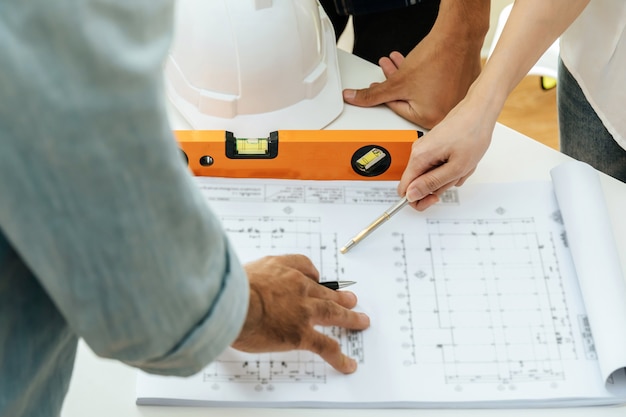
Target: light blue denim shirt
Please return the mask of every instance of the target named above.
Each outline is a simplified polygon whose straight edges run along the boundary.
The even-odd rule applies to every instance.
[[[198,371],[232,342],[242,326],[248,303],[248,284],[243,270],[229,245],[217,219],[212,214],[183,163],[167,122],[162,89],[162,65],[171,39],[173,2],[165,0],[0,0],[0,416],[58,416],[70,377],[79,336],[100,356],[116,359],[155,374],[189,375]]]

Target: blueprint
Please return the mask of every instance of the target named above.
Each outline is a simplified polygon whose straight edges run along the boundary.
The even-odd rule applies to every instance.
[[[550,182],[471,184],[446,191],[438,204],[422,213],[406,207],[345,255],[338,252],[341,246],[398,200],[395,183],[367,181],[305,181],[197,178],[197,184],[221,222],[243,263],[271,254],[300,253],[310,257],[320,272],[321,280],[350,280],[358,283],[349,289],[360,298],[356,309],[368,313],[372,327],[359,333],[331,327],[320,329],[338,340],[344,351],[359,362],[359,370],[350,376],[338,373],[311,352],[297,351],[275,354],[247,354],[230,349],[200,373],[187,379],[138,374],[137,395],[139,404],[298,407],[419,407],[552,406],[620,403],[626,401],[626,340],[614,335],[626,329],[615,317],[626,319],[607,306],[607,296],[626,306],[626,291],[619,267],[611,269],[610,250],[611,238],[603,235],[606,224],[594,225],[594,213],[602,213],[602,194],[587,167],[575,163]],[[579,257],[592,257],[591,264],[582,263],[583,270],[593,267],[593,285],[583,282],[576,262]],[[568,212],[579,207],[580,194],[591,204],[581,216]],[[579,226],[601,234],[592,242],[584,230],[578,234]],[[582,177],[570,191],[566,191],[573,175],[580,172]],[[612,275],[605,284],[597,280],[599,275]],[[606,274],[599,270],[609,264]],[[566,194],[575,194],[570,202]]]

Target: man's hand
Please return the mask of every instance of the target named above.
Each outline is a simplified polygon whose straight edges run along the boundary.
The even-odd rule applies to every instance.
[[[357,304],[357,297],[349,291],[333,291],[318,284],[319,273],[309,259],[302,255],[268,256],[245,265],[250,285],[250,296],[248,314],[241,332],[232,346],[236,349],[249,352],[285,351],[295,349],[308,350],[320,355],[323,359],[340,372],[351,373],[355,371],[357,366],[356,362],[342,353],[336,340],[317,331],[313,326],[340,326],[348,329],[361,330],[369,327],[369,316],[349,310]]]
[[[379,63],[387,79],[381,83],[374,83],[368,88],[360,90],[345,89],[343,94],[344,102],[366,108],[384,103],[400,116],[424,128],[430,129],[442,120],[446,115],[466,94],[470,86],[480,73],[481,69],[480,53],[489,24],[490,0],[442,0],[437,20],[431,31],[406,57],[397,52],[392,52],[389,57],[380,58]]]

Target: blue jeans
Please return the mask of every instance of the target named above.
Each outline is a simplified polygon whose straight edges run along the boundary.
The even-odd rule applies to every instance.
[[[619,146],[605,127],[585,96],[577,82],[561,60],[559,60],[559,80],[557,86],[557,100],[559,119],[560,141],[560,148],[562,152],[578,160],[582,161],[607,174],[626,183],[626,150]]]

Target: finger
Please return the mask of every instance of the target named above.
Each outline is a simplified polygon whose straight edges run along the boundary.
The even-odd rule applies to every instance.
[[[403,62],[405,58],[400,52],[396,51],[392,51],[389,57],[396,67],[399,67]]]
[[[445,162],[413,177],[416,178],[410,182],[406,190],[406,198],[411,202],[423,199],[426,195],[433,194],[440,190],[445,190],[446,188],[455,184],[466,174],[460,166]],[[408,167],[405,173],[407,173]]]
[[[319,272],[312,262],[309,258],[303,255],[299,254],[290,254],[286,255],[275,256],[274,259],[284,266],[292,268],[297,270],[307,277],[315,281],[319,281]]]
[[[455,185],[458,186],[462,186],[469,177],[474,173],[475,169],[474,167],[468,174],[467,174],[460,179]]]
[[[431,194],[418,201],[414,202],[413,207],[419,211],[423,211],[435,204],[439,202],[443,193],[449,189],[457,185],[456,181],[452,181],[437,190]]]
[[[412,146],[411,156],[407,165],[402,175],[397,189],[399,195],[406,195],[410,202],[414,202],[420,200],[438,189],[441,184],[435,184],[431,186],[433,188],[424,187],[420,188],[421,193],[409,197],[408,192],[409,187],[419,178],[427,172],[436,168],[444,162],[441,158],[429,150],[429,133],[422,138],[414,142]],[[417,186],[420,186],[419,181]]]
[[[430,195],[435,193],[438,189],[442,187],[443,181],[436,170],[431,170],[419,176],[410,183],[406,191],[406,196],[409,201],[413,202],[424,199]]]
[[[423,211],[440,201],[439,197],[435,194],[432,194],[410,204],[418,211]]]
[[[392,60],[386,57],[384,57],[379,60],[379,65],[381,68],[386,78],[388,78],[398,70],[398,68]]]
[[[355,294],[349,291],[338,291],[332,290],[321,285],[316,285],[309,289],[308,294],[311,297],[322,299],[330,300],[338,304],[343,307],[350,309],[356,306],[358,300]]]
[[[404,91],[398,83],[391,80],[387,80],[380,83],[374,83],[369,88],[361,89],[347,89],[343,90],[343,100],[347,103],[363,107],[370,107],[385,103],[404,99],[403,95]]]
[[[313,330],[302,339],[302,348],[317,354],[336,370],[340,372],[348,374],[354,372],[357,367],[357,363],[354,359],[350,358],[342,353],[338,342],[330,337],[322,334],[317,331]]]
[[[362,330],[368,328],[370,324],[370,319],[366,314],[358,312],[345,308],[330,300],[317,299],[312,302],[311,308],[312,308],[310,320],[313,325],[332,326],[337,326],[348,329],[357,330]]]
[[[448,183],[441,187],[433,193],[435,195],[439,197],[441,197],[446,191],[455,186],[456,186],[459,180],[455,180],[448,182]]]

